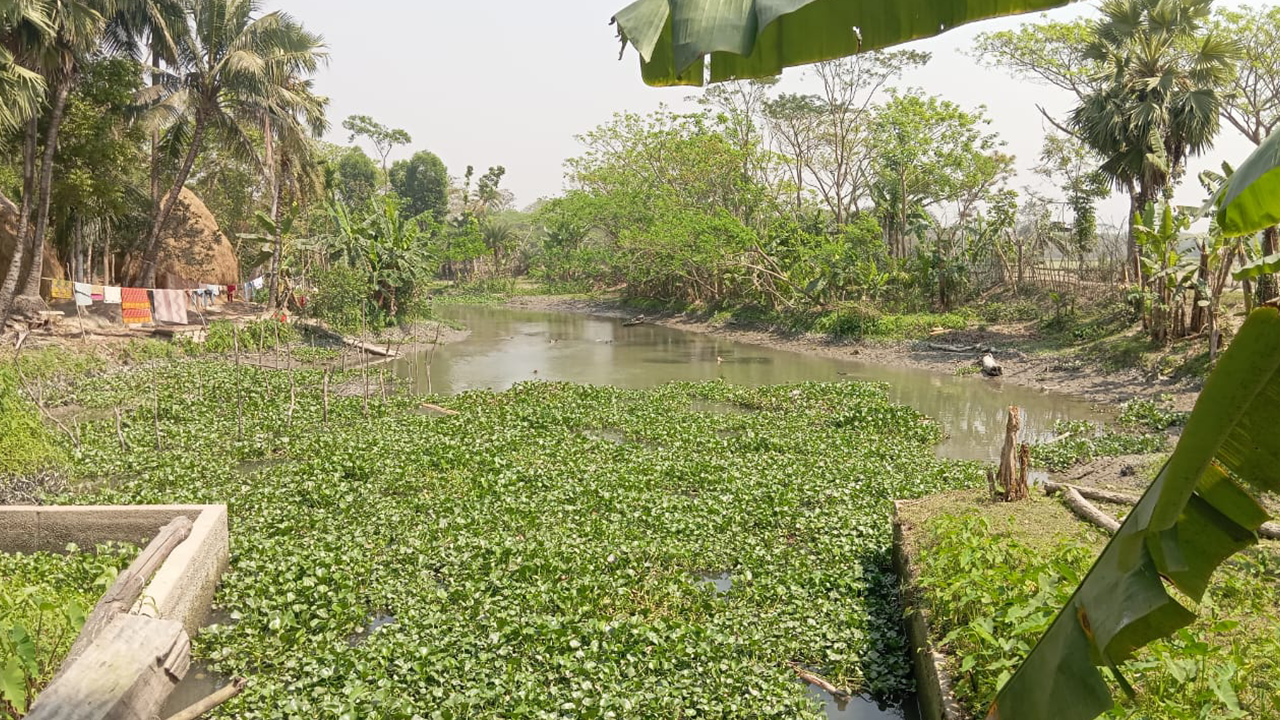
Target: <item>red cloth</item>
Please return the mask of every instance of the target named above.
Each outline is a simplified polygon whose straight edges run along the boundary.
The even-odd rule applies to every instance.
[[[145,289],[133,288],[122,288],[121,293],[123,321],[127,324],[138,324],[152,322],[151,306]]]

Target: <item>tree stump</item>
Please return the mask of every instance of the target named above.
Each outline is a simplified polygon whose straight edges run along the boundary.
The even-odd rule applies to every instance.
[[[1010,406],[1004,442],[1001,453],[997,481],[1006,502],[1011,502],[1026,499],[1028,495],[1026,475],[1030,448],[1024,445],[1020,454],[1017,439],[1021,426],[1021,410],[1015,406]]]

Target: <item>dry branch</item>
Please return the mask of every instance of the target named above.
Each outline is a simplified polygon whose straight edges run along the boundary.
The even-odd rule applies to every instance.
[[[801,679],[824,690],[838,700],[843,701],[847,701],[851,697],[849,693],[836,687],[824,678],[805,669],[797,663],[790,663],[791,667]]]
[[[237,677],[232,683],[216,691],[205,698],[171,716],[166,720],[196,720],[209,711],[241,693],[246,686],[248,681],[242,677]]]

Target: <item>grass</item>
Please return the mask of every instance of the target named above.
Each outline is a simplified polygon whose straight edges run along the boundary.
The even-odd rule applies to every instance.
[[[1015,505],[988,502],[979,491],[953,494],[903,510],[919,577],[920,602],[930,618],[933,643],[944,651],[957,697],[970,717],[982,717],[996,693],[1071,594],[1106,542],[1106,536],[1081,522],[1055,501],[1039,498]],[[1280,639],[1273,610],[1280,591],[1280,546],[1270,544],[1238,555],[1219,571],[1192,627],[1149,645],[1121,667],[1121,672],[1139,690],[1135,700],[1122,699],[1107,718],[1253,718],[1260,720],[1280,719]]]
[[[226,502],[230,509],[233,559],[216,601],[240,619],[198,636],[195,651],[221,671],[255,678],[246,693],[218,711],[223,718],[314,717],[411,718],[428,708],[440,718],[676,717],[822,718],[788,663],[807,664],[841,687],[891,699],[910,689],[909,667],[888,557],[890,500],[979,483],[977,466],[938,460],[932,451],[940,429],[914,411],[888,403],[883,386],[847,382],[748,389],[718,383],[669,385],[645,391],[539,383],[432,400],[460,412],[448,418],[422,414],[414,397],[372,402],[366,419],[360,397],[333,397],[329,426],[321,424],[318,375],[298,372],[299,404],[289,421],[287,376],[213,362],[178,362],[158,369],[162,451],[154,451],[153,419],[147,406],[128,412],[122,453],[112,423],[86,423],[76,468],[81,480],[113,479],[106,490],[65,500],[77,502]],[[90,406],[111,406],[133,393],[133,374],[89,379],[76,389],[77,399]],[[378,613],[395,617],[361,644],[350,639]],[[694,401],[735,404],[748,413],[698,412]],[[701,577],[730,572],[733,589],[720,595]],[[244,435],[228,399],[245,392]],[[242,475],[238,462],[279,459]]]

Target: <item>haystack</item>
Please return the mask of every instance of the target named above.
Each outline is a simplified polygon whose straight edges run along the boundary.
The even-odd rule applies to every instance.
[[[0,201],[0,284],[4,280],[16,246],[17,238],[18,210],[9,206],[6,202]],[[46,243],[44,247],[44,260],[42,270],[42,276],[52,278],[63,279],[67,278],[66,272],[58,260],[50,245]],[[25,260],[20,277],[24,279],[30,268],[30,256]]]
[[[163,231],[156,275],[156,287],[164,289],[179,289],[195,287],[202,283],[228,285],[239,284],[239,265],[233,246],[220,230],[214,217],[199,197],[189,189],[183,188]],[[123,268],[125,277],[135,277],[142,259],[136,256],[129,259]]]

